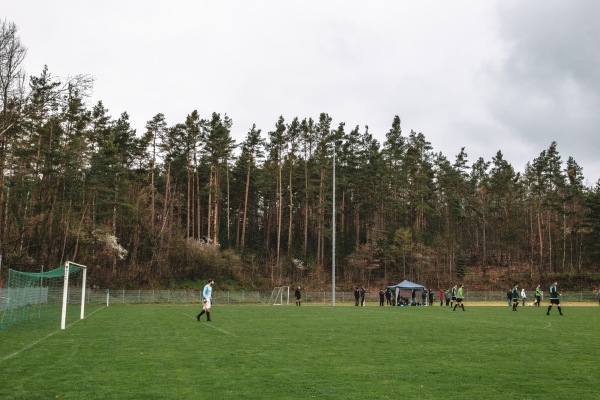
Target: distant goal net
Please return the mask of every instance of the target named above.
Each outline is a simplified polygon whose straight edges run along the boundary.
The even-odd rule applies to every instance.
[[[2,294],[2,315],[0,321],[0,330],[28,321],[51,324],[65,330],[67,317],[71,320],[76,319],[78,313],[80,320],[84,318],[86,275],[86,266],[70,262],[63,265],[53,270],[37,273],[23,272],[9,269],[6,288]]]
[[[290,287],[288,286],[281,286],[279,287],[275,287],[271,295],[269,300],[269,304],[274,305],[289,305]]]

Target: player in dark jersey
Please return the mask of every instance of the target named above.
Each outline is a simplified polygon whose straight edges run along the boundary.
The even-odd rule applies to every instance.
[[[560,315],[564,315],[563,314],[561,310],[559,295],[560,296],[557,289],[557,281],[554,281],[552,285],[550,285],[550,304],[547,311],[547,315],[549,315],[553,305],[557,304],[556,305]]]
[[[519,302],[519,298],[518,285],[516,282],[513,288],[511,293],[512,301],[512,311],[517,311],[517,309]]]
[[[457,300],[456,296],[457,292],[457,285],[454,285],[451,290],[451,298],[450,307],[453,307],[453,305],[456,301]]]
[[[301,290],[300,286],[297,286],[296,291],[295,289],[295,294],[296,306],[301,306]]]

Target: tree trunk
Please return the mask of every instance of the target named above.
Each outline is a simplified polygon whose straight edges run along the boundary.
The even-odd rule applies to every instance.
[[[303,252],[304,260],[306,260],[307,254],[308,236],[309,214],[309,206],[308,202],[309,196],[309,188],[308,165],[308,160],[305,160],[304,167],[305,173],[305,189],[304,212],[304,233],[303,248]]]
[[[539,261],[540,271],[543,267],[543,238],[542,233],[541,210],[539,205],[537,208],[537,226],[539,242]]]
[[[79,241],[85,218],[86,213],[89,207],[89,203],[86,203],[86,204],[78,225],[76,238],[75,247],[72,260],[75,261],[77,260]],[[62,265],[62,260],[61,263]]]
[[[210,239],[211,235],[212,213],[212,205],[213,183],[213,166],[210,167],[209,178],[209,189],[207,207],[207,239]]]
[[[247,168],[246,183],[245,190],[244,203],[243,218],[242,222],[241,245],[242,251],[245,246],[245,241],[247,221],[247,210],[248,204],[249,188],[250,180],[251,164],[252,160],[249,160]]]
[[[215,193],[213,203],[213,208],[214,212],[213,215],[214,219],[213,234],[213,245],[215,248],[218,246],[219,230],[219,195],[218,197],[219,189],[218,191],[219,185],[219,180],[218,171],[215,167],[214,181],[214,185]]]
[[[190,161],[189,154],[186,158],[187,164],[186,163],[187,175],[187,192],[186,215],[186,240],[190,241],[189,240],[193,233],[193,224],[191,221],[191,216],[192,218],[191,211],[193,202],[192,198],[193,188],[193,183],[191,175]]]

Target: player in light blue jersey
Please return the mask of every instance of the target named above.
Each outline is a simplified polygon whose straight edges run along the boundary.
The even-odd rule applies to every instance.
[[[200,321],[200,318],[205,312],[207,316],[207,321],[210,322],[211,320],[210,315],[212,299],[212,288],[214,284],[214,280],[210,279],[204,288],[202,293],[203,309],[197,316],[197,320]]]

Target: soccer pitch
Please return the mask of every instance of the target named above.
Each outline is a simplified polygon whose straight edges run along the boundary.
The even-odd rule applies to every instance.
[[[600,375],[598,371],[600,307],[563,307],[564,317],[555,309],[546,317],[546,307],[522,307],[515,313],[507,306],[468,306],[465,312],[447,307],[309,306],[214,305],[211,315],[213,322],[195,321],[201,306],[179,305],[123,305],[88,308],[86,319],[70,324],[65,331],[34,329],[32,322],[0,332],[0,399],[389,399],[507,399],[559,398],[596,399],[600,396]]]

